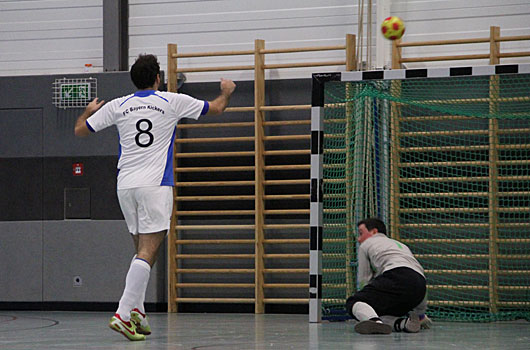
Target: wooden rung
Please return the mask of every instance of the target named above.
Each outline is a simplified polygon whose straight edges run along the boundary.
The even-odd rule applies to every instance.
[[[310,149],[306,149],[302,150],[273,150],[265,151],[264,154],[266,156],[287,155],[310,155]]]
[[[490,306],[489,302],[483,301],[464,301],[436,300],[429,300],[428,303],[429,306],[477,306],[486,307]]]
[[[500,290],[519,291],[530,291],[530,286],[499,286],[497,288]]]
[[[309,228],[309,224],[264,224],[263,227],[265,229],[307,229]]]
[[[252,127],[254,126],[254,122],[228,122],[224,123],[205,123],[183,124],[177,124],[177,129],[187,129],[208,128],[216,128],[227,127],[231,128],[238,127]],[[250,108],[253,112],[254,108],[255,107],[230,107],[233,108]]]
[[[311,136],[312,135],[277,135],[275,136],[264,136],[263,139],[265,141],[280,141],[299,140],[310,140]]]
[[[310,184],[310,179],[295,179],[293,180],[265,180],[264,183],[266,185],[294,185],[301,184],[306,185]]]
[[[296,274],[309,273],[309,269],[307,268],[299,268],[285,269],[275,268],[277,269],[266,268],[262,270],[264,273],[277,274]]]
[[[485,166],[489,166],[489,161],[455,161],[453,162],[414,162],[398,163],[397,166],[402,168],[413,167],[430,167],[428,168],[437,167],[462,166],[462,167]],[[498,164],[501,162],[497,162]]]
[[[497,274],[498,273],[500,275],[530,275],[530,270],[498,270]]]
[[[450,260],[457,259],[489,259],[491,255],[487,254],[415,254],[416,257],[423,259],[452,259]]]
[[[526,40],[530,40],[530,35],[518,35],[516,36],[509,36],[499,37],[494,40],[500,42],[507,41],[513,41]]]
[[[322,286],[323,288],[332,289],[344,289],[348,287],[349,286],[345,283],[332,283],[334,284],[327,283],[323,283]]]
[[[486,207],[484,208],[411,208],[399,209],[399,213],[486,213],[490,210]],[[503,211],[499,207],[498,211]]]
[[[225,113],[228,112],[253,112],[255,109],[255,107],[228,107],[225,109]],[[253,124],[253,122],[251,122],[249,123]]]
[[[530,196],[530,191],[512,191],[508,192],[499,192],[498,191],[497,196],[502,197],[521,196]]]
[[[254,239],[182,239],[178,240],[175,240],[174,243],[178,245],[197,244],[197,245],[206,244],[252,244],[256,243]]]
[[[178,288],[253,288],[256,286],[252,283],[177,283],[174,285]]]
[[[489,59],[490,55],[488,54],[464,54],[466,55],[461,55],[439,56],[417,57],[400,58],[400,63],[421,62],[446,61],[451,60],[466,60],[485,59]]]
[[[184,153],[179,153],[175,154],[175,158],[195,158],[216,157],[236,157],[249,156],[253,157],[255,155],[254,151],[240,151],[238,152],[206,152]]]
[[[509,260],[513,259],[518,260],[529,260],[530,258],[530,254],[499,254],[498,256],[497,254],[497,259],[502,259]]]
[[[462,269],[456,270],[444,269],[426,269],[425,272],[427,274],[445,274],[466,275],[485,275],[489,273],[489,271],[488,270],[484,270]]]
[[[231,186],[254,186],[255,182],[256,181],[218,181],[208,182],[200,181],[198,182],[175,182],[175,186],[178,187],[209,187],[216,186],[214,187],[220,186],[218,187]]]
[[[433,182],[437,182],[435,183],[444,182],[469,182],[488,181],[491,179],[487,176],[480,177],[479,176],[475,177],[431,177],[409,178],[400,178],[397,180],[401,183],[415,183],[422,182],[420,183]]]
[[[217,66],[207,67],[185,68],[178,68],[176,71],[177,73],[182,72],[182,73],[195,72],[207,72],[228,71],[250,70],[254,70],[255,67],[252,65],[241,65],[237,66]]]
[[[497,130],[497,134],[501,135],[512,134],[516,134],[521,133],[526,134],[530,134],[530,128],[503,128],[505,129],[501,129]],[[530,102],[530,96],[528,99],[529,99]]]
[[[467,291],[478,290],[488,290],[488,286],[468,285],[427,285],[427,289],[430,290],[463,290]]]
[[[454,130],[448,131],[450,130],[444,130],[442,131],[426,131],[404,132],[400,132],[397,136],[404,137],[421,137],[426,136],[430,137],[437,136],[448,136],[471,135],[488,135],[489,130]]]
[[[310,199],[310,195],[308,194],[288,194],[286,195],[265,195],[263,196],[265,200],[293,200],[306,199]]]
[[[197,210],[195,211],[176,211],[176,215],[181,216],[199,216],[206,215],[204,216],[217,215],[252,215],[256,214],[254,210]]]
[[[346,208],[338,208],[336,209],[324,209],[323,212],[326,213],[334,213],[338,214],[347,212],[346,211]]]
[[[326,46],[306,47],[294,48],[272,49],[260,49],[259,52],[261,54],[268,54],[291,53],[301,52],[314,51],[337,50],[343,50],[346,48],[345,45],[337,45],[333,46]]]
[[[306,298],[302,299],[286,298],[265,298],[264,297],[263,302],[267,304],[308,304],[310,299]]]
[[[499,238],[495,241],[498,243],[519,243],[521,244],[530,243],[530,238],[513,238],[509,239]]]
[[[302,254],[304,253],[298,254],[294,254],[290,253],[292,254],[263,254],[263,257],[266,259],[305,259],[309,258],[309,254]]]
[[[530,307],[530,302],[526,301],[514,302],[505,302],[501,301],[497,303],[498,306],[505,307],[526,307],[526,308]]]
[[[498,150],[499,149],[503,150],[510,149],[516,150],[525,149],[530,149],[530,144],[526,143],[522,143],[524,144],[512,145],[496,145]]]
[[[263,284],[264,289],[265,288],[269,288],[273,289],[278,288],[309,288],[309,284],[307,283],[267,283]]]
[[[513,207],[509,208],[503,207],[502,207],[495,209],[499,212],[509,212],[522,213],[526,213],[530,212],[530,207]]]
[[[242,269],[220,268],[216,269],[212,268],[176,268],[174,272],[182,274],[191,273],[196,273],[219,274],[253,274],[255,273],[255,269]]]
[[[348,242],[348,239],[346,238],[324,238],[323,241],[325,243],[344,243]]]
[[[254,171],[255,167],[253,166],[225,166],[223,167],[179,167],[175,168],[175,172],[183,173],[186,172],[235,172],[250,171]]]
[[[311,124],[311,120],[307,120],[303,119],[305,120],[293,120],[273,121],[264,121],[263,124],[265,126],[277,126],[296,125],[309,125]],[[308,105],[307,106],[310,110],[311,106],[309,105]],[[306,107],[306,106],[302,106],[305,107]]]
[[[279,210],[264,210],[264,214],[267,215],[285,215],[298,214],[307,215],[311,212],[310,211],[309,209],[283,209]]]
[[[414,244],[472,244],[487,244],[491,241],[488,239],[424,239],[412,239],[402,238],[400,239],[403,243]],[[521,238],[521,239],[514,238],[512,239],[506,239],[498,238],[495,242],[504,244],[513,243],[530,243],[530,238],[526,239]]]
[[[175,197],[176,202],[177,201],[223,201],[227,200],[231,201],[240,200],[254,200],[256,196],[252,195],[228,195],[226,196],[179,196]]]
[[[176,224],[175,229],[180,230],[251,230],[255,229],[255,225],[177,225]]]
[[[282,106],[263,106],[258,109],[261,111],[286,111],[286,110],[290,111],[295,110],[309,110],[311,109],[311,105],[284,105]],[[272,122],[264,122],[265,127],[266,126],[273,125],[287,125],[292,124],[288,122],[290,121],[284,121],[276,123],[283,123],[281,124],[267,124]],[[301,124],[310,124],[310,120],[309,119],[309,123],[299,123]]]
[[[178,297],[173,300],[178,303],[254,303],[256,299],[252,298],[188,298]]]
[[[269,165],[264,167],[265,171],[269,171],[288,170],[305,170],[310,169],[310,164],[290,164],[288,165]]]
[[[440,115],[438,116],[402,116],[398,119],[400,122],[417,121],[430,121],[451,120],[476,120],[476,118],[466,116],[454,115]]]
[[[498,56],[500,58],[507,58],[522,57],[526,57],[530,56],[530,51],[522,51],[518,52],[509,52],[499,53]]]
[[[265,244],[309,244],[309,240],[308,238],[296,239],[292,238],[294,239],[264,239],[263,242]]]
[[[489,223],[433,223],[423,223],[421,224],[400,224],[399,227],[404,228],[448,228],[479,227],[489,227]]]
[[[179,144],[188,143],[203,143],[226,142],[245,142],[254,141],[254,136],[249,136],[247,137],[220,137],[214,138],[216,137],[204,138],[189,138],[177,139],[176,138],[175,143]]]
[[[344,298],[322,298],[322,301],[327,303],[340,304],[344,305],[346,303],[346,299]]]
[[[467,152],[476,151],[480,151],[489,150],[489,145],[477,145],[473,146],[469,145],[467,146],[446,146],[412,147],[403,147],[399,148],[399,152],[439,152],[462,151],[469,151]]]
[[[256,51],[252,50],[235,50],[231,51],[216,51],[206,52],[186,53],[182,53],[172,54],[171,58],[183,58],[202,57],[223,56],[246,55],[254,55]]]
[[[176,254],[175,257],[177,259],[248,259],[252,258],[252,259],[256,256],[253,254]]]
[[[430,198],[443,197],[447,198],[470,197],[484,197],[490,194],[487,192],[438,192],[436,193],[400,193],[399,196],[401,198]]]
[[[267,64],[263,65],[264,70],[265,69],[271,69],[294,68],[309,67],[332,66],[338,66],[345,65],[347,61],[341,60],[339,61],[330,61],[310,62],[296,63],[274,64]]]

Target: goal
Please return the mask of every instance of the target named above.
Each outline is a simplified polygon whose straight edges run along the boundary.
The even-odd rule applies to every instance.
[[[530,319],[530,64],[488,66],[313,74],[312,116],[310,254],[310,322],[318,322],[323,318],[346,318],[345,299],[358,289],[356,281],[356,223],[366,217],[378,217],[386,222],[390,236],[408,245],[425,269],[429,303],[428,315],[437,319],[465,321],[482,321]]]

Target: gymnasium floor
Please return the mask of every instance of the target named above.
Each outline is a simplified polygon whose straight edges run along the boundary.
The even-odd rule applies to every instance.
[[[196,350],[237,349],[247,350],[284,349],[358,349],[362,350],[437,349],[450,350],[495,349],[526,350],[530,349],[530,322],[523,321],[496,323],[458,323],[436,322],[433,328],[416,334],[394,333],[390,335],[358,335],[353,330],[353,322],[337,322],[317,324],[309,324],[307,315],[201,314],[177,314],[155,313],[150,314],[151,325],[154,332],[144,342],[130,342],[121,335],[110,330],[106,325],[112,313],[104,312],[20,312],[0,311],[0,349],[18,350],[51,349],[192,349]]]

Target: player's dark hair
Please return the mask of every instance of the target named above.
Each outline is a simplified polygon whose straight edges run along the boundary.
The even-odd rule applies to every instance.
[[[377,218],[367,218],[357,223],[357,227],[363,224],[364,224],[369,231],[375,228],[377,229],[378,233],[382,233],[386,235],[387,234],[386,227],[383,221]]]
[[[135,62],[132,66],[130,72],[131,79],[135,86],[139,89],[145,89],[153,86],[156,80],[158,74],[160,74],[160,66],[156,56],[151,54],[147,54],[143,55],[142,54],[138,56]]]

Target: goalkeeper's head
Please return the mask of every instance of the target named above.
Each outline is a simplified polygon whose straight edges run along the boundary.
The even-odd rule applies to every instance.
[[[383,221],[377,218],[367,218],[357,223],[357,227],[364,224],[366,228],[368,231],[372,231],[374,228],[377,229],[377,232],[380,233],[387,235],[387,232],[386,227]]]

